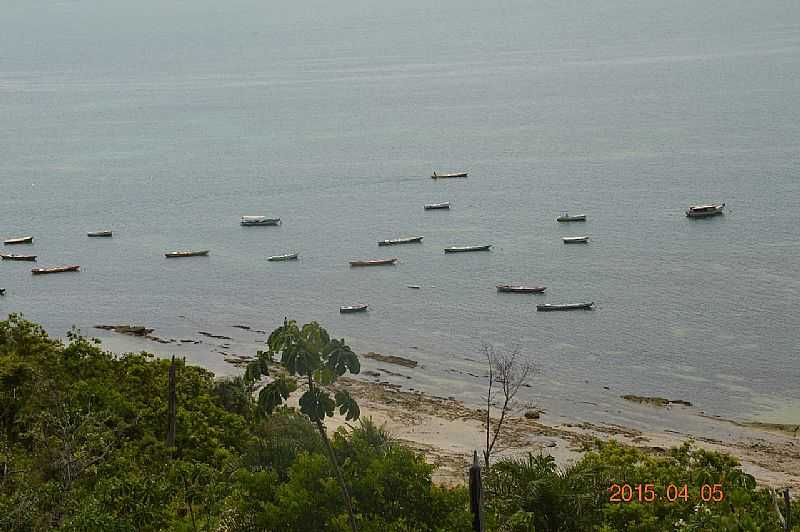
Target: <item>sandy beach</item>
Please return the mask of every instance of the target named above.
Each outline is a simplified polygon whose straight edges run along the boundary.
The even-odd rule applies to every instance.
[[[739,422],[706,416],[691,407],[680,405],[656,406],[631,404],[631,408],[661,409],[685,418],[702,429],[684,432],[667,429],[659,431],[643,431],[617,424],[576,419],[570,420],[542,411],[537,420],[527,419],[520,410],[507,420],[498,442],[495,458],[510,456],[524,456],[527,452],[551,454],[561,465],[577,460],[595,437],[602,440],[615,439],[619,442],[655,452],[692,440],[697,447],[728,453],[739,458],[745,471],[753,475],[762,485],[780,488],[800,489],[800,426],[758,424],[748,425]],[[485,445],[484,419],[486,411],[475,405],[469,405],[452,397],[440,397],[416,391],[403,390],[400,385],[381,380],[374,370],[367,370],[360,379],[342,378],[339,385],[344,387],[358,400],[363,417],[370,418],[398,440],[423,453],[430,462],[438,466],[435,477],[438,482],[451,485],[467,482],[467,471],[474,449],[480,451]],[[344,420],[338,417],[327,424],[332,431],[345,424]]]
[[[745,471],[751,474],[763,485],[780,488],[800,489],[800,425],[725,419],[709,415],[698,407],[680,400],[665,402],[659,398],[633,397],[624,400],[620,391],[608,389],[606,403],[585,403],[585,416],[575,416],[576,409],[544,398],[534,404],[521,401],[507,420],[495,449],[495,458],[542,452],[554,456],[560,465],[578,460],[595,438],[613,440],[655,452],[692,440],[697,447],[728,453],[739,458]],[[345,387],[358,402],[363,416],[383,426],[393,437],[424,454],[429,462],[438,466],[434,477],[442,484],[452,485],[465,482],[474,450],[481,452],[485,444],[485,406],[474,399],[485,392],[486,375],[475,374],[468,393],[463,389],[455,390],[452,382],[430,381],[426,376],[426,366],[408,358],[368,352],[359,354],[362,367],[358,378],[341,378],[336,386]],[[182,349],[210,349],[219,356],[218,363],[208,368],[219,375],[234,374],[254,355],[230,353],[226,335],[205,332],[196,338],[182,342]],[[102,340],[106,348],[119,353],[143,349],[167,357],[173,348],[165,347],[165,340],[141,330],[141,334],[118,334]],[[331,431],[347,424],[343,418],[338,416],[327,422]],[[536,378],[525,396],[536,396]],[[525,418],[524,412],[535,411],[538,419]],[[261,343],[266,332],[258,330],[255,335]],[[499,415],[499,408],[493,408],[493,416]]]

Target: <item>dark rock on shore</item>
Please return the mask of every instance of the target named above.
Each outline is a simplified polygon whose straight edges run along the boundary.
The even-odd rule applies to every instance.
[[[198,334],[208,337],[218,339],[228,340],[232,340],[232,338],[227,336],[221,335],[216,335],[208,332],[202,331],[198,331]]]
[[[107,330],[122,334],[144,338],[163,344],[175,343],[175,340],[167,340],[150,334],[155,330],[153,329],[142,326],[122,325],[96,325],[95,328],[103,330]]]
[[[374,352],[370,352],[363,355],[364,357],[387,363],[394,364],[410,368],[416,367],[419,364],[415,361],[401,357],[392,355],[384,355]]]
[[[122,334],[137,336],[147,336],[155,330],[143,326],[119,325],[96,325],[95,328],[99,329],[113,331]]]
[[[621,398],[629,401],[661,407],[665,407],[671,404],[677,404],[685,406],[692,406],[691,402],[683,400],[672,400],[660,397],[652,397],[632,395],[622,395]]]

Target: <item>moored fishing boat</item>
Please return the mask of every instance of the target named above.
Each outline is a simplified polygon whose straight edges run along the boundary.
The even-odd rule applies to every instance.
[[[718,204],[692,205],[686,211],[686,216],[692,218],[701,218],[710,217],[723,214],[723,208],[725,207],[725,203]]]
[[[278,218],[269,218],[265,216],[242,216],[240,221],[240,225],[245,226],[275,226],[280,225],[282,219]]]
[[[33,242],[33,236],[27,236],[25,237],[21,237],[4,240],[4,245],[25,244],[29,244]]]
[[[450,209],[450,203],[448,202],[440,202],[442,203],[438,203],[426,204],[424,206],[424,210],[446,210]]]
[[[566,244],[581,243],[588,243],[589,238],[588,234],[584,236],[562,237],[562,241]]]
[[[542,286],[535,286],[513,285],[497,285],[496,287],[498,292],[519,293],[541,293],[545,291],[546,287]]]
[[[580,310],[591,310],[594,304],[593,302],[585,302],[583,303],[559,304],[543,304],[537,305],[537,311],[557,311]]]
[[[397,245],[411,243],[419,243],[423,240],[423,236],[416,236],[412,237],[407,237],[378,241],[378,246],[384,246]]]
[[[476,246],[453,246],[444,248],[444,252],[447,253],[472,252],[481,251],[489,251],[492,245],[478,245]]]
[[[36,261],[36,255],[22,255],[10,254],[6,255],[4,254],[0,254],[0,258],[3,260],[20,261]]]
[[[165,257],[170,258],[187,257],[202,256],[206,256],[209,254],[209,250],[184,250],[180,251],[174,251],[165,253]]]
[[[363,312],[367,310],[368,306],[367,304],[360,304],[362,305],[340,306],[340,313],[350,313]]]
[[[110,230],[101,230],[99,231],[88,232],[87,235],[89,237],[112,237],[114,233]]]
[[[284,261],[297,260],[299,256],[299,253],[291,253],[293,254],[288,254],[272,256],[268,257],[267,261]]]
[[[565,211],[556,219],[559,223],[560,222],[586,221],[586,214],[570,215]]]
[[[36,275],[43,274],[60,273],[67,272],[75,272],[79,271],[80,265],[68,265],[64,266],[45,268],[35,268],[31,270],[32,274]]]
[[[431,177],[434,179],[445,178],[466,178],[469,174],[466,172],[461,172],[449,173],[439,174],[434,171]]]
[[[351,267],[375,266],[386,265],[392,265],[396,263],[398,259],[396,258],[391,258],[387,259],[380,259],[360,260],[350,261],[349,263]]]

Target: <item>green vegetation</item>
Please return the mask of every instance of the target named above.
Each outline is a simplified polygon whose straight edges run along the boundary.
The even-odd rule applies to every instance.
[[[332,340],[319,324],[297,325],[289,320],[269,337],[268,347],[241,377],[217,381],[209,371],[176,361],[177,428],[174,447],[167,447],[169,362],[144,353],[118,356],[103,352],[96,343],[72,331],[64,343],[52,339],[38,326],[13,315],[0,323],[0,530],[121,531],[346,531],[355,526],[365,532],[469,531],[471,520],[466,489],[440,487],[431,482],[432,467],[419,455],[395,441],[368,420],[330,435],[320,430],[325,418],[338,412],[354,421],[359,415],[358,405],[345,393],[327,391],[339,375],[359,372],[358,359],[342,340]],[[550,458],[532,456],[522,461],[500,461],[484,474],[488,530],[523,531],[778,530],[778,521],[768,492],[756,488],[752,477],[742,474],[731,457],[684,447],[655,456],[611,443],[600,446],[568,470],[560,470]],[[610,503],[608,488],[613,483],[652,484],[660,495],[669,483],[689,485],[689,502]],[[698,486],[720,483],[725,493],[724,503],[700,503]],[[295,388],[301,398],[297,409],[283,404]],[[795,503],[794,516],[800,516],[800,507]],[[271,361],[279,354],[281,366]]]

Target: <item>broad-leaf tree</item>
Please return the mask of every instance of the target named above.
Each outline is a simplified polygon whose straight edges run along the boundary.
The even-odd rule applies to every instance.
[[[288,374],[276,376],[258,392],[258,410],[267,415],[286,401],[291,393],[301,387],[306,387],[299,400],[300,411],[314,423],[325,445],[329,459],[334,467],[340,487],[346,503],[352,531],[358,530],[348,488],[327,434],[324,423],[325,417],[332,417],[337,410],[348,421],[357,420],[361,413],[356,402],[346,390],[338,390],[332,395],[325,387],[332,384],[345,373],[357,374],[360,370],[360,364],[357,356],[343,339],[331,339],[327,331],[316,322],[307,323],[301,327],[293,320],[284,320],[284,324],[273,331],[268,338],[268,352],[259,352],[259,357],[248,366],[245,378],[253,383],[269,372],[269,363],[279,354],[281,364]]]

